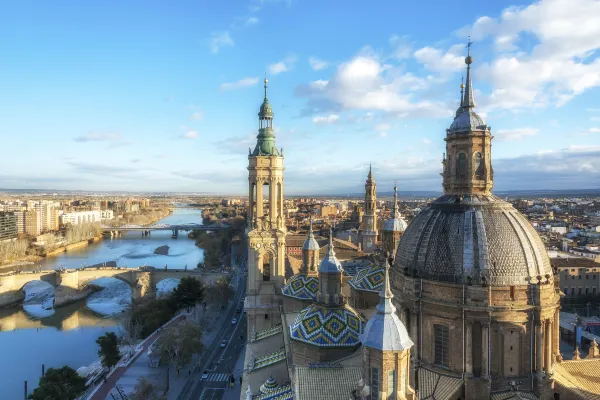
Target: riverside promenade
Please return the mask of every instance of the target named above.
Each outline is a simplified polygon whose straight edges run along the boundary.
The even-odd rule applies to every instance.
[[[108,396],[119,380],[127,371],[132,364],[141,354],[145,354],[147,351],[149,346],[158,338],[160,330],[172,324],[180,323],[185,320],[186,315],[178,315],[161,327],[137,346],[135,354],[127,360],[121,360],[115,369],[106,377],[106,381],[101,383],[99,386],[86,396],[82,397],[81,400],[105,400]]]

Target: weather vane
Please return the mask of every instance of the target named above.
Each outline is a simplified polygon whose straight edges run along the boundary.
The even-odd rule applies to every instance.
[[[468,42],[466,46],[468,49],[468,55],[470,55],[470,48],[473,43],[470,38],[470,34],[468,37]]]

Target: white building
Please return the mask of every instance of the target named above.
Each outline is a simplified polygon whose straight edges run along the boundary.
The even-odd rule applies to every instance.
[[[106,210],[102,210],[100,211],[101,215],[101,220],[105,220],[109,219],[109,220],[114,218],[114,214],[113,210],[108,209]]]
[[[96,210],[94,211],[85,211],[66,213],[60,217],[62,225],[69,224],[75,225],[83,223],[92,223],[101,221],[101,211]]]

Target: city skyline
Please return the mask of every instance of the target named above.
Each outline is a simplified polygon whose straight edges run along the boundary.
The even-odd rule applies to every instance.
[[[270,80],[269,97],[275,114],[276,140],[286,156],[286,194],[360,192],[371,162],[380,191],[389,192],[397,179],[400,191],[440,191],[445,132],[458,105],[467,37],[473,39],[474,83],[477,110],[492,127],[495,180],[497,191],[533,189],[588,189],[600,187],[600,108],[594,106],[599,98],[600,63],[595,52],[600,46],[600,2],[588,0],[511,1],[511,8],[464,0],[460,5],[440,3],[435,9],[383,1],[381,8],[353,5],[340,9],[313,1],[235,1],[227,7],[184,1],[168,5],[157,2],[104,2],[102,6],[67,2],[50,5],[35,1],[35,14],[25,5],[8,5],[0,31],[6,39],[0,46],[0,73],[4,78],[0,132],[15,151],[5,151],[0,163],[0,188],[113,191],[194,192],[246,194],[247,147],[254,147],[264,70]],[[582,12],[590,17],[581,22]]]

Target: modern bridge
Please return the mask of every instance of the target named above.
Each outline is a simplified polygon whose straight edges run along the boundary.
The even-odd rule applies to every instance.
[[[192,276],[206,283],[216,280],[225,275],[205,273],[196,269],[161,269],[150,267],[129,268],[123,267],[90,267],[86,268],[71,269],[13,273],[0,275],[0,307],[21,303],[25,299],[24,286],[31,281],[45,281],[54,287],[55,301],[55,308],[84,298],[95,291],[93,281],[99,278],[110,277],[124,281],[132,288],[132,296],[134,300],[156,293],[156,284],[165,279]]]

